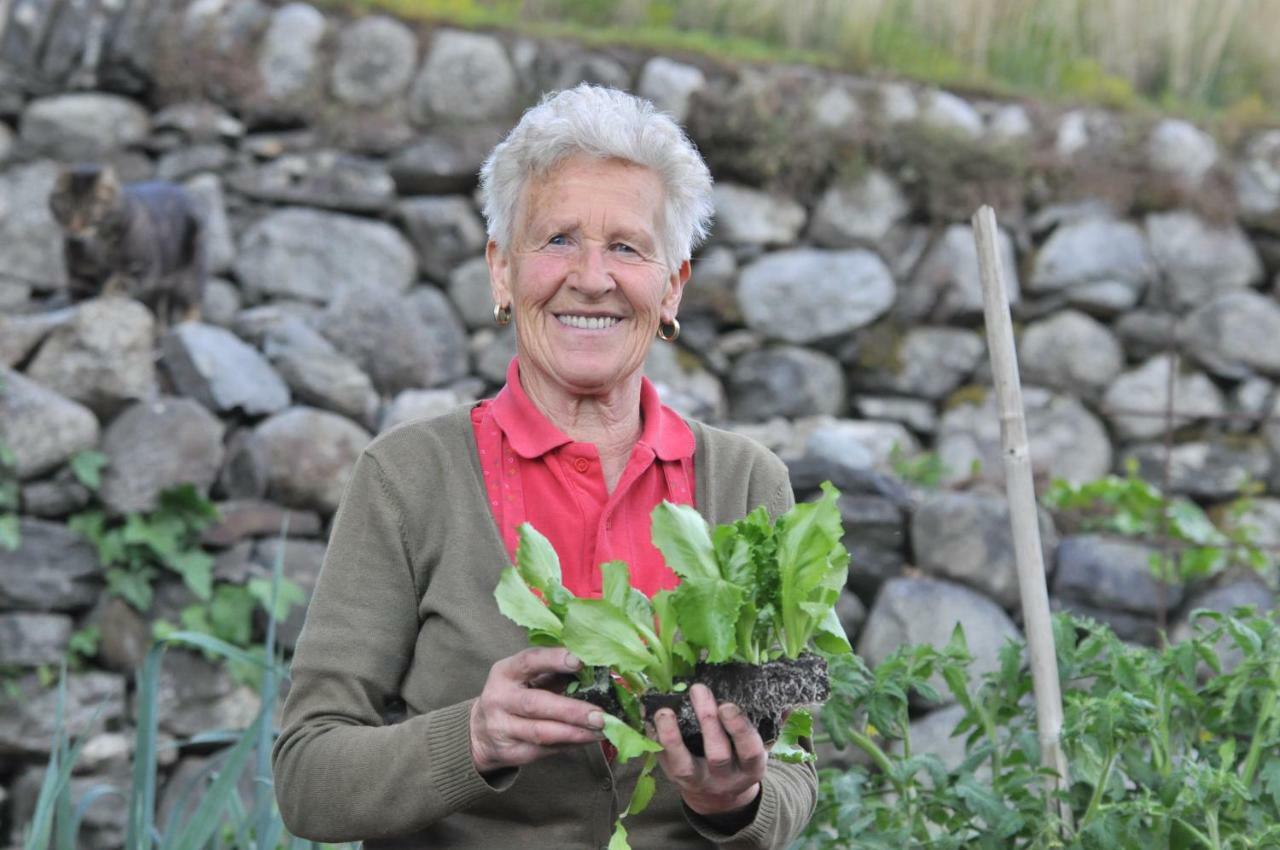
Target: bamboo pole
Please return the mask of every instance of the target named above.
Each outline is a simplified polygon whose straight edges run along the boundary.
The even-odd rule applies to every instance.
[[[1057,775],[1046,779],[1047,791],[1064,790],[1069,782],[1068,765],[1061,742],[1063,709],[1047,591],[1021,387],[1005,283],[997,246],[997,225],[993,208],[984,205],[974,214],[973,221],[983,293],[986,334],[999,410],[1007,492],[1024,624],[1029,649],[1042,763]],[[1068,829],[1072,828],[1070,807],[1063,800],[1059,810]]]

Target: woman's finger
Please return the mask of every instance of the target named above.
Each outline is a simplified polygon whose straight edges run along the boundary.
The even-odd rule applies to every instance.
[[[560,648],[535,647],[526,649],[495,663],[491,671],[523,684],[527,684],[546,674],[576,673],[583,665],[572,653]]]
[[[767,761],[768,753],[758,731],[750,719],[738,706],[731,703],[726,703],[719,706],[718,711],[722,725],[731,738],[739,769],[745,774],[751,775],[756,779],[762,778]]]
[[[689,690],[689,698],[699,722],[700,729],[703,737],[704,755],[710,773],[714,776],[721,776],[734,770],[734,752],[732,744],[720,720],[714,696],[708,687],[699,683],[691,686]]]

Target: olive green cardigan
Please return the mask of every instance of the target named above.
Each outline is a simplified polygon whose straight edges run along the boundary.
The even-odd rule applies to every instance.
[[[641,760],[610,766],[598,746],[583,746],[508,772],[493,786],[475,770],[470,754],[469,711],[493,663],[528,646],[524,631],[500,614],[492,595],[501,570],[510,562],[488,506],[467,406],[435,419],[408,423],[378,437],[359,457],[347,487],[292,665],[292,680],[273,757],[276,794],[285,824],[295,835],[321,841],[364,840],[367,848],[463,848],[539,850],[605,847],[620,807],[630,798]],[[816,802],[815,769],[770,761],[754,819],[736,834],[724,834],[683,806],[671,783],[659,775],[658,792],[648,810],[626,820],[633,848],[785,848],[807,821]],[[777,458],[745,437],[691,422],[695,443],[696,504],[711,523],[733,521],[761,503],[775,516],[794,503],[785,468]],[[392,724],[384,720],[394,702],[403,701],[406,718]]]

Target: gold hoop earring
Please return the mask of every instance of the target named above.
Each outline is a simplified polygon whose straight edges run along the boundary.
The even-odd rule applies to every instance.
[[[509,305],[495,305],[493,313],[494,319],[497,325],[504,326],[510,323],[512,318],[511,309]]]
[[[668,323],[660,322],[657,332],[657,337],[666,342],[671,342],[679,337],[681,329],[678,319],[674,318]]]

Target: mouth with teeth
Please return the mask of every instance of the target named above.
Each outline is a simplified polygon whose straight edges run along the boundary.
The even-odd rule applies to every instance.
[[[560,314],[555,317],[562,325],[581,330],[606,330],[618,324],[622,319],[610,316],[587,316],[568,314]]]

